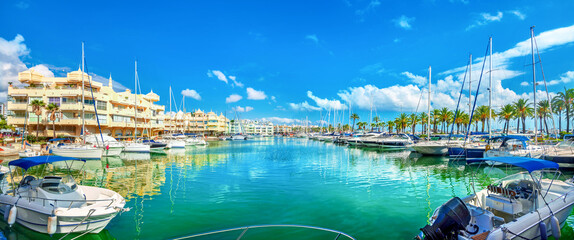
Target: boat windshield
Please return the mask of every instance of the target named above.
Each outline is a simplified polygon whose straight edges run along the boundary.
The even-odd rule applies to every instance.
[[[567,141],[560,142],[557,146],[556,144],[556,148],[563,149],[570,149],[574,147],[574,141],[569,140]]]
[[[45,176],[40,184],[40,187],[44,190],[50,193],[55,194],[64,194],[72,192],[76,190],[77,189],[77,185],[74,179],[70,176],[66,176],[62,177],[58,176]]]

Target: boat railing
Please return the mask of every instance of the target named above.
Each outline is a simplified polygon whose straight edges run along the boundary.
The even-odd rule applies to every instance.
[[[117,200],[113,198],[105,199],[91,199],[75,200],[55,199],[36,197],[24,196],[19,198],[26,200],[31,201],[41,200],[44,207],[46,206],[47,201],[50,205],[52,200],[53,202],[53,206],[57,206],[58,201],[59,202],[70,203],[67,208],[69,209],[67,210],[71,209],[73,204],[76,203],[86,203],[86,204],[90,203],[103,202],[108,202],[109,200],[109,204],[105,207],[108,208]]]
[[[335,230],[324,228],[312,226],[302,225],[280,224],[274,224],[270,225],[257,225],[241,227],[220,230],[203,233],[186,236],[175,238],[171,240],[179,240],[196,238],[200,237],[211,236],[217,234],[221,234],[236,231],[241,232],[235,240],[241,240],[245,235],[247,231],[251,229],[270,228],[299,228],[315,230],[326,232],[330,232],[335,234],[334,240],[340,240],[344,239],[355,240],[353,237],[345,233]]]

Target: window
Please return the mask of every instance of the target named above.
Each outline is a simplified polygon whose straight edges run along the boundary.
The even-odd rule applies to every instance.
[[[107,102],[103,101],[97,101],[97,110],[107,110]]]
[[[92,99],[84,99],[84,104],[88,104],[93,105],[94,104],[94,100]]]
[[[74,104],[78,102],[77,98],[75,97],[62,97],[62,104]]]
[[[100,124],[107,124],[107,115],[102,115],[98,114],[98,119]]]
[[[49,97],[48,100],[48,104],[54,104],[58,106],[60,106],[60,97]]]
[[[74,113],[70,112],[63,112],[62,115],[62,119],[74,119]]]
[[[84,116],[86,120],[95,120],[95,114],[91,113],[84,113]]]

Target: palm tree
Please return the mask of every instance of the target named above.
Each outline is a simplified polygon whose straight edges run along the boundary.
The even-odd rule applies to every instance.
[[[522,129],[523,129],[522,133],[526,133],[525,127],[526,117],[532,116],[533,108],[531,107],[531,103],[528,103],[528,99],[519,99],[514,104],[514,106],[518,119],[522,121]]]
[[[537,110],[537,114],[539,119],[540,127],[541,130],[542,128],[542,123],[544,123],[544,126],[547,134],[549,134],[549,131],[547,121],[548,114],[551,114],[550,106],[548,100],[543,100],[539,102],[538,103]]]
[[[552,105],[553,111],[554,113],[558,113],[559,117],[559,132],[562,132],[561,126],[562,118],[562,113],[565,109],[565,105],[564,101],[561,100],[559,96],[555,96],[552,100]]]
[[[397,131],[399,131],[403,132],[406,128],[409,122],[409,119],[406,113],[401,113],[397,119],[396,120],[396,127]]]
[[[423,128],[422,132],[425,132],[427,125],[428,120],[428,116],[427,113],[423,112],[419,114],[419,118],[422,125],[422,130]]]
[[[484,105],[481,105],[483,106],[479,106],[475,111],[475,114],[482,124],[482,128],[481,132],[484,132],[485,127],[485,123],[489,116],[489,113],[490,109],[488,106]]]
[[[39,100],[35,99],[37,100],[32,100],[30,104],[32,107],[33,112],[37,115],[37,121],[36,134],[36,138],[38,138],[39,132],[39,125],[40,117],[42,114],[42,109],[46,104],[41,100]]]
[[[504,122],[503,133],[504,131],[507,135],[508,134],[510,125],[510,120],[515,116],[515,112],[514,108],[512,104],[505,104],[497,114],[499,116],[499,120]]]
[[[443,107],[440,111],[440,115],[439,119],[441,123],[442,126],[441,127],[443,133],[447,131],[448,127],[449,121],[452,117],[453,116],[453,112],[448,109],[449,108]]]
[[[466,128],[467,130],[470,118],[470,115],[469,115],[463,111],[460,115],[456,120],[457,128],[457,133],[459,133],[459,129],[461,125],[463,128],[463,132],[466,133]]]
[[[433,122],[433,132],[436,133],[437,133],[437,121],[439,121],[440,117],[440,110],[438,109],[434,109],[431,114],[431,119]]]
[[[420,120],[418,115],[416,113],[412,113],[409,117],[409,121],[410,120],[412,134],[415,134],[416,125],[418,124],[419,120]]]
[[[56,116],[57,111],[59,111],[59,106],[53,103],[49,103],[46,108],[50,113],[50,121],[54,122],[53,123],[53,138],[56,138],[55,124]]]
[[[384,131],[385,123],[386,122],[380,122],[378,123],[377,124],[378,130],[380,131]]]
[[[374,131],[374,127],[375,128],[377,124],[376,123],[372,123],[370,124],[371,128],[371,132]]]
[[[378,116],[373,117],[373,120],[371,120],[375,123],[375,127],[378,123],[378,122],[382,121],[381,120]]]
[[[557,99],[564,105],[566,112],[566,131],[570,133],[570,115],[571,111],[572,103],[574,100],[574,89],[568,89],[564,88],[564,92],[558,92],[556,97],[553,99]]]
[[[390,120],[386,122],[388,123],[386,124],[388,129],[389,133],[392,133],[393,129],[395,125],[395,122]]]
[[[465,112],[461,110],[457,110],[454,112],[453,121],[453,127],[456,126],[457,130],[457,134],[461,133],[460,132],[460,125],[464,123],[462,120],[463,114],[465,114]],[[456,119],[454,119],[454,116],[456,116]]]
[[[357,125],[359,127],[359,131],[360,129],[364,129],[364,127],[365,127],[367,123],[365,122],[358,122]]]
[[[355,121],[359,119],[359,118],[358,114],[354,113],[352,114],[351,114],[350,118],[353,120],[352,131],[354,131]]]

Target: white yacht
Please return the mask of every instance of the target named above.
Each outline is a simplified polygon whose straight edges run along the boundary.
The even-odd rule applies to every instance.
[[[90,145],[78,144],[67,144],[61,143],[57,145],[50,148],[51,153],[55,155],[65,157],[69,157],[83,159],[101,159],[103,154],[104,150],[103,148],[94,147]]]
[[[48,234],[78,232],[98,233],[120,212],[124,211],[125,199],[117,193],[111,190],[102,188],[78,185],[71,176],[44,176],[40,179],[30,175],[24,175],[16,189],[5,191],[0,195],[0,211],[9,225],[16,223],[35,231]],[[86,161],[74,158],[57,156],[38,156],[11,161],[8,165],[22,168],[25,174],[29,168],[39,165],[61,161],[72,161],[70,168],[74,161]]]
[[[510,175],[495,182],[484,189],[466,197],[462,198],[455,197],[436,209],[429,220],[430,224],[425,226],[416,238],[429,240],[442,239],[457,239],[461,240],[482,239],[545,239],[551,235],[556,239],[560,238],[562,226],[574,207],[574,188],[573,179],[563,180],[563,176],[558,170],[558,164],[545,160],[521,157],[492,157],[482,159],[480,163],[489,161],[512,166],[526,171]],[[482,170],[490,170],[482,168],[476,168]],[[490,165],[490,169],[496,167]]]
[[[508,157],[512,156],[521,157],[526,157],[539,158],[545,153],[545,149],[541,146],[528,144],[530,140],[525,136],[514,136],[510,135],[508,136],[498,137],[502,140],[499,146],[492,146],[488,145],[485,150],[484,157]]]
[[[92,144],[95,146],[103,149],[103,156],[119,156],[120,154],[124,149],[124,145],[116,140],[116,139],[112,137],[107,134],[93,134],[84,136],[86,143]]]
[[[435,155],[442,156],[447,154],[448,152],[448,148],[451,147],[458,147],[462,146],[463,142],[459,140],[450,140],[442,139],[444,140],[428,141],[423,141],[412,145],[411,148],[415,151],[423,155]]]
[[[150,145],[142,143],[136,142],[127,142],[125,143],[124,144],[124,148],[123,152],[134,153],[149,153],[151,148],[150,149]]]

